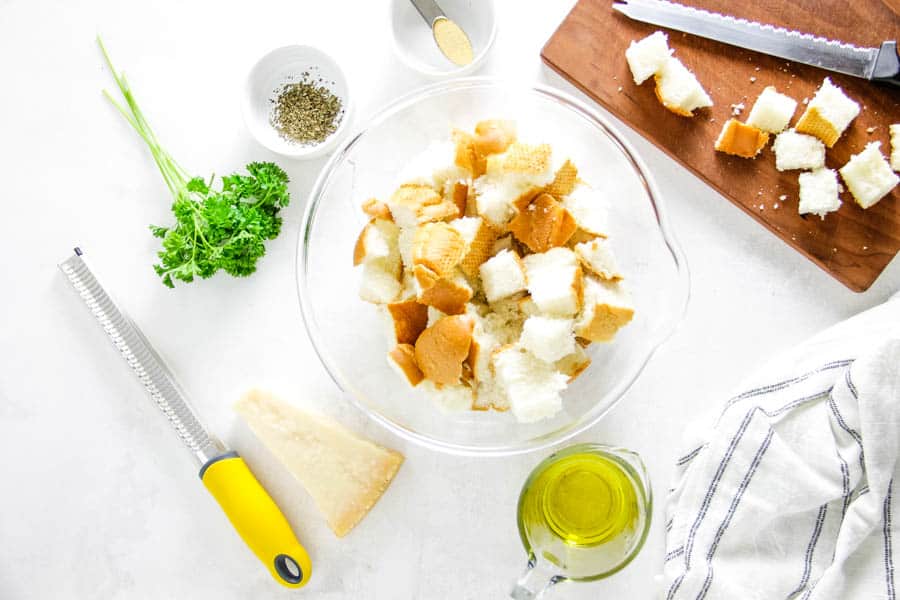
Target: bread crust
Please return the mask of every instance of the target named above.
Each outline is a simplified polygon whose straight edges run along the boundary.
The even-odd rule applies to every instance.
[[[447,385],[458,384],[462,374],[462,366],[469,353],[474,325],[472,319],[464,315],[444,316],[421,334],[415,345],[415,353],[416,363],[427,379],[436,384]]]
[[[386,306],[393,323],[395,340],[399,344],[414,344],[427,325],[428,316],[427,311],[427,306],[414,300],[391,303]]]
[[[509,224],[509,229],[517,239],[528,247],[531,251],[536,253],[545,252],[554,247],[563,246],[570,239],[577,229],[577,225],[573,216],[558,202],[550,194],[541,193],[517,214]]]

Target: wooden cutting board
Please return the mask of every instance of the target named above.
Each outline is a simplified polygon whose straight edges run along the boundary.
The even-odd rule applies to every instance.
[[[798,171],[777,172],[770,144],[755,161],[717,153],[712,148],[724,122],[732,116],[732,104],[746,106],[738,118],[744,119],[761,90],[770,84],[799,101],[792,125],[803,111],[802,99],[811,97],[826,75],[864,108],[827,157],[827,166],[836,170],[870,141],[881,141],[883,154],[890,155],[889,124],[900,122],[900,89],[877,86],[861,80],[740,49],[668,29],[669,43],[676,55],[693,71],[712,97],[716,106],[698,111],[694,118],[682,118],[664,109],[655,98],[653,79],[635,86],[623,54],[628,45],[660,28],[630,20],[611,8],[612,0],[580,0],[545,46],[541,56],[547,64],[801,253],[853,290],[866,291],[900,249],[900,186],[869,210],[861,210],[848,192],[842,193],[843,207],[823,220],[814,215],[798,215]],[[873,46],[900,37],[900,0],[762,0],[738,3],[725,0],[683,0],[696,7],[824,36],[861,46]],[[678,190],[661,190],[674,201]]]

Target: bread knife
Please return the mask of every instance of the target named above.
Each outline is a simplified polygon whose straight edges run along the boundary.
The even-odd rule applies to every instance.
[[[230,450],[204,428],[174,376],[138,328],[113,301],[87,265],[79,248],[75,248],[73,255],[58,265],[160,409],[170,421],[179,437],[192,453],[199,467],[199,478],[219,504],[240,536],[278,582],[290,588],[299,588],[306,584],[312,573],[309,556],[297,539],[283,514],[237,453]]]
[[[617,0],[612,4],[613,9],[635,20],[689,33],[735,46],[868,80],[900,87],[900,57],[898,57],[896,40],[883,42],[879,48],[863,48],[817,36],[681,5],[665,0]]]

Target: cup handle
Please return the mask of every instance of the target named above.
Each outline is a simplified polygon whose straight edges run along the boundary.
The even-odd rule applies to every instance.
[[[566,580],[565,576],[559,574],[556,569],[543,560],[539,561],[534,554],[530,554],[526,569],[516,582],[510,592],[510,597],[514,600],[540,600],[551,587],[560,582]]]

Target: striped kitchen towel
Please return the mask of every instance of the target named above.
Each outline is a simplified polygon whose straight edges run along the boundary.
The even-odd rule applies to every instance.
[[[739,388],[740,392],[718,407],[708,426],[697,428],[677,463],[676,483],[668,496],[666,522],[667,538],[662,595],[667,600],[863,600],[896,599],[895,552],[900,553],[900,333],[900,295],[891,300],[831,328],[776,359]]]

